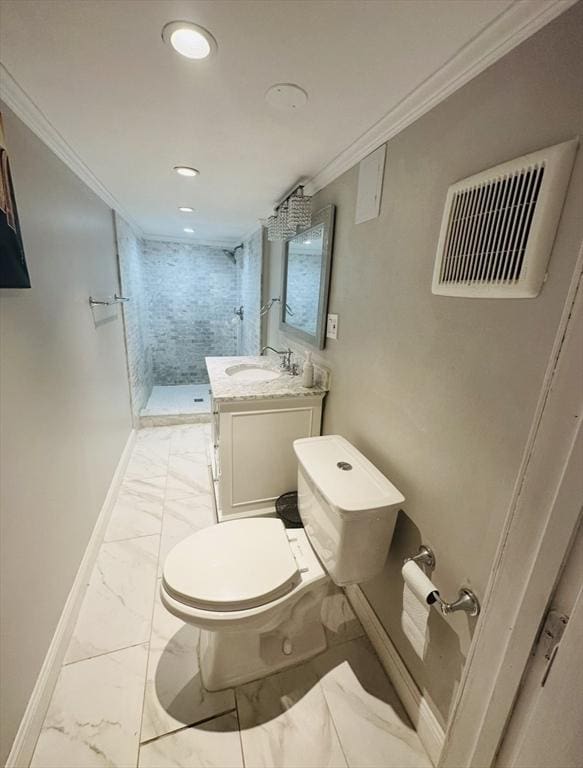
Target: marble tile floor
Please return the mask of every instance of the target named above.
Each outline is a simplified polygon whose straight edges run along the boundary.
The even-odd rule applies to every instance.
[[[111,518],[31,763],[34,768],[90,768],[102,766],[125,768],[209,767],[222,768],[322,768],[326,766],[396,768],[429,768],[430,763],[417,736],[344,594],[332,585],[322,605],[322,616],[329,648],[317,658],[259,681],[231,690],[211,693],[202,688],[197,659],[199,630],[178,620],[164,609],[158,595],[160,568],[167,551],[178,541],[205,526],[215,524],[205,452],[210,433],[208,423],[140,430]]]

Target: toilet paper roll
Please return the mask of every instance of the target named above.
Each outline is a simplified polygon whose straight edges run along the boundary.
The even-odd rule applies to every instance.
[[[426,648],[429,643],[428,622],[431,606],[424,602],[419,600],[405,582],[403,589],[403,607],[401,617],[401,626],[405,636],[418,656],[423,660]]]
[[[435,597],[433,593],[438,593],[437,588],[414,561],[410,560],[405,563],[402,568],[402,573],[405,583],[418,600],[426,604],[430,605],[435,602]]]

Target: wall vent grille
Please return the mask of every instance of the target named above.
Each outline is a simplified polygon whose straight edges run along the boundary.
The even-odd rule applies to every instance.
[[[458,182],[449,188],[442,223],[433,279],[433,293],[444,295],[491,298],[534,297],[539,293],[543,283],[573,163],[578,141],[572,140],[514,160]]]

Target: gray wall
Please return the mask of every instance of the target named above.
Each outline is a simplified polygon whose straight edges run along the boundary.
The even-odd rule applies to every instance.
[[[236,265],[220,248],[202,245],[151,241],[145,240],[143,244],[143,270],[148,306],[148,325],[152,359],[154,385],[196,384],[208,382],[204,356],[236,354],[237,327],[233,310],[238,303]]]
[[[120,308],[90,311],[88,295],[110,295],[118,286],[112,212],[77,177],[6,108],[1,104],[24,242],[32,284],[31,290],[0,290],[0,422],[1,482],[0,511],[2,640],[0,644],[1,716],[0,763],[6,758],[130,430],[130,409]]]
[[[354,225],[357,167],[350,170],[316,195],[315,209],[334,202],[337,211],[329,311],[339,314],[339,338],[316,357],[332,368],[332,388],[325,405],[324,432],[344,434],[391,478],[406,498],[383,574],[365,586],[365,592],[413,676],[443,722],[447,718],[475,623],[459,613],[445,620],[433,611],[430,621],[430,642],[423,662],[416,656],[400,628],[403,583],[399,571],[403,557],[416,550],[421,540],[434,548],[438,564],[433,576],[447,598],[465,582],[483,596],[583,233],[583,153],[579,150],[550,265],[548,281],[536,300],[472,300],[431,295],[432,270],[446,190],[452,182],[517,156],[583,134],[583,49],[581,45],[583,6],[581,2],[388,142],[381,215],[376,220]],[[281,247],[277,245],[270,254],[270,294],[279,296]],[[280,338],[275,314],[269,321],[269,342],[280,349],[288,340]]]
[[[116,213],[115,224],[122,295],[131,299],[123,305],[123,313],[127,358],[128,376],[130,385],[131,405],[134,424],[138,425],[140,411],[148,401],[153,385],[153,371],[152,354],[148,330],[148,303],[144,285],[143,244],[130,226]]]
[[[260,229],[243,243],[243,249],[237,251],[237,306],[244,306],[244,318],[238,329],[237,355],[259,355],[261,343],[261,332],[260,315],[263,251],[263,231]]]

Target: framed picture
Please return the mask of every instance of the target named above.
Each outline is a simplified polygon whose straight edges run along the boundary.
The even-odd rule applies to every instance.
[[[31,288],[29,275],[26,263],[9,163],[8,153],[5,140],[1,113],[0,116],[0,288]]]

